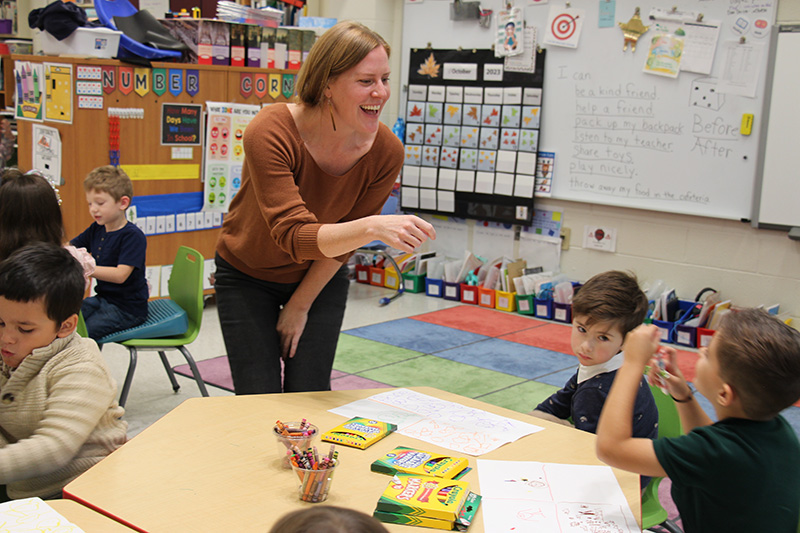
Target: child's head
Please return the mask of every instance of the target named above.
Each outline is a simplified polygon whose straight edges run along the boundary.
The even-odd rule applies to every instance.
[[[84,180],[84,188],[90,213],[98,224],[116,226],[125,219],[125,211],[129,206],[133,197],[133,187],[130,179],[124,171],[117,167],[108,165],[94,168]]]
[[[582,364],[590,366],[604,363],[619,352],[628,332],[632,330],[643,322],[648,306],[648,302],[634,275],[619,271],[608,271],[594,276],[579,289],[573,298],[572,305],[573,326],[572,331],[572,349],[579,358]]]
[[[34,243],[18,250],[0,264],[0,353],[7,366],[15,368],[35,349],[49,345],[58,337],[66,337],[74,331],[77,324],[77,315],[80,310],[85,288],[83,268],[67,250],[60,246],[46,243]]]
[[[364,513],[352,509],[330,506],[317,506],[296,511],[286,514],[274,524],[269,533],[388,533],[385,527],[376,519]]]
[[[714,403],[714,397],[725,385],[729,386],[740,400],[741,407],[750,419],[765,420],[775,417],[779,412],[800,399],[800,333],[764,311],[757,309],[745,309],[726,314],[707,351],[703,349],[697,365],[695,383],[700,391]]]
[[[34,173],[23,174],[18,168],[8,168],[3,173],[0,188],[0,260],[7,258],[13,252],[26,244],[34,242],[46,242],[61,246],[64,240],[64,230],[59,198],[50,182],[41,175]]]

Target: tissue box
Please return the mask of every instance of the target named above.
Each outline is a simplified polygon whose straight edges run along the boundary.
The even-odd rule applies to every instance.
[[[47,55],[62,56],[72,56],[110,58],[117,56],[120,38],[122,32],[100,27],[88,28],[79,27],[69,36],[65,40],[60,41],[46,31],[34,30],[33,41],[34,53]],[[25,53],[19,51],[15,53]]]

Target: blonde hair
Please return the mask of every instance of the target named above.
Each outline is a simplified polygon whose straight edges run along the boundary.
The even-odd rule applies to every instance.
[[[133,188],[132,183],[129,177],[121,168],[109,165],[98,167],[91,171],[84,181],[84,190],[87,192],[91,191],[106,192],[118,203],[124,195],[133,199]]]
[[[324,92],[330,81],[358,64],[373,50],[379,46],[384,48],[389,57],[391,48],[380,35],[362,24],[351,21],[345,21],[337,24],[325,32],[312,47],[307,59],[303,64],[297,78],[297,91],[296,102],[311,107],[316,107],[322,103]]]

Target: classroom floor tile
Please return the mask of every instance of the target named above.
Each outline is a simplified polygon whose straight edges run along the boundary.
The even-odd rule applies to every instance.
[[[577,360],[572,366],[560,371],[538,377],[537,381],[562,389],[569,380],[575,373],[578,367]]]
[[[572,354],[571,341],[571,326],[553,323],[546,323],[538,327],[534,327],[506,335],[500,336],[505,340],[542,348],[562,353],[568,354]]]
[[[431,353],[487,339],[485,336],[411,319],[399,319],[375,325],[346,330],[348,334],[377,341],[396,346],[425,353]]]
[[[409,318],[456,329],[493,337],[497,337],[540,325],[546,323],[524,316],[485,308],[477,306],[469,306],[465,305],[415,316]]]
[[[331,390],[349,390],[358,389],[381,388],[390,388],[394,385],[389,385],[384,383],[368,379],[360,376],[348,374],[348,375],[331,380]]]
[[[439,352],[433,355],[447,359],[470,365],[500,372],[528,379],[532,379],[576,365],[576,361],[574,357],[559,353],[519,344],[499,339],[489,339]]]
[[[425,386],[431,386],[468,397],[474,397],[498,390],[525,381],[520,378],[506,374],[455,362],[431,355],[426,355],[410,360],[404,361],[359,373],[360,376],[377,381],[391,384],[398,387]]]
[[[498,406],[506,408],[523,413],[527,413],[532,410],[542,401],[558,390],[558,388],[541,382],[531,380],[478,397],[479,400]]]
[[[350,374],[420,356],[422,353],[384,343],[355,336],[343,332],[339,338],[334,365],[335,370]]]

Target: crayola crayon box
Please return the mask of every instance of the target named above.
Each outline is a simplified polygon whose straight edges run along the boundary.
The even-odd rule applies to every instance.
[[[371,464],[371,471],[392,475],[398,472],[411,474],[432,476],[447,479],[459,479],[470,471],[468,459],[466,458],[437,455],[422,450],[403,447],[397,447]]]
[[[469,491],[467,482],[433,477],[398,473],[394,476],[379,500],[373,515],[382,522],[422,526],[446,530],[466,530],[477,511],[481,497]]]
[[[354,417],[346,422],[326,432],[321,435],[321,440],[327,442],[349,446],[361,449],[365,449],[397,429],[396,425],[366,418]]]

